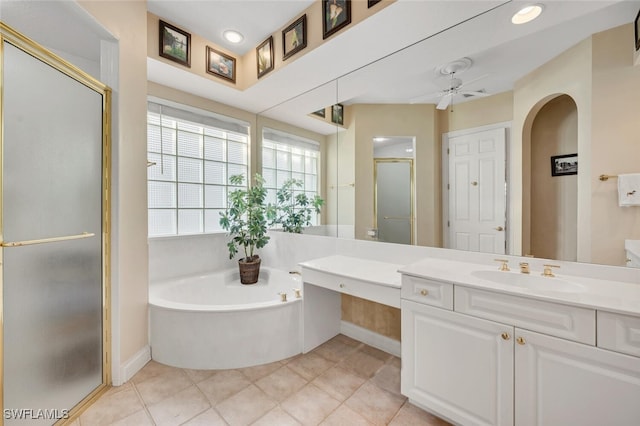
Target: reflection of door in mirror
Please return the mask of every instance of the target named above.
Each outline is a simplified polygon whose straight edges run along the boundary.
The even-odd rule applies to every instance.
[[[407,244],[414,244],[414,210],[413,155],[414,137],[382,138],[374,138],[374,221],[377,231],[377,241]]]
[[[448,137],[448,156],[447,160],[448,176],[448,213],[445,247],[457,249],[503,254],[506,252],[506,203],[505,180],[506,133],[504,127],[494,129],[451,133]]]

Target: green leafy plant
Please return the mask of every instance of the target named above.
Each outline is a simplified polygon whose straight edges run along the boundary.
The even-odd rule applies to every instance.
[[[229,194],[228,212],[221,213],[220,224],[223,229],[227,231],[231,238],[227,245],[230,259],[234,258],[242,248],[245,257],[239,261],[250,262],[256,260],[259,256],[253,252],[257,249],[263,248],[268,243],[269,239],[267,235],[267,208],[265,201],[267,192],[264,186],[264,178],[257,173],[254,178],[254,184],[246,189],[236,189]],[[244,185],[244,175],[234,175],[229,178],[231,185]]]
[[[296,179],[288,179],[276,193],[276,197],[277,201],[275,205],[269,205],[267,209],[267,216],[271,225],[280,225],[285,232],[296,233],[302,233],[302,227],[311,225],[312,212],[319,213],[325,201],[317,195],[310,197],[305,192],[300,192],[296,193],[295,189],[303,186],[302,180]]]

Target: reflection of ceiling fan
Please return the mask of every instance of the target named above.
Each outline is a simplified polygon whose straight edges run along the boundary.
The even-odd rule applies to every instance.
[[[454,96],[461,95],[468,97],[472,96],[481,97],[489,96],[489,94],[482,90],[472,91],[463,89],[468,86],[488,76],[484,75],[465,82],[455,76],[465,71],[471,66],[472,61],[468,58],[463,58],[436,68],[436,73],[440,75],[449,77],[448,86],[439,92],[421,96],[411,99],[411,103],[417,103],[426,100],[439,97],[441,98],[436,108],[440,110],[445,110],[453,101]]]

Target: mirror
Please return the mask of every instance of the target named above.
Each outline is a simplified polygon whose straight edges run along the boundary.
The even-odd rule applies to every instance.
[[[640,172],[632,159],[640,155],[634,135],[640,133],[635,117],[640,97],[626,87],[640,85],[640,66],[634,66],[632,21],[640,7],[640,2],[620,2],[601,10],[587,11],[572,21],[544,24],[545,41],[541,44],[533,37],[540,27],[513,30],[509,20],[516,5],[506,4],[342,76],[335,81],[338,96],[318,104],[306,93],[290,101],[310,111],[336,103],[344,104],[345,124],[327,135],[326,177],[327,223],[335,224],[337,236],[372,240],[369,230],[376,229],[374,209],[374,136],[415,136],[415,244],[437,247],[451,246],[444,223],[449,220],[447,184],[449,170],[441,152],[451,137],[459,136],[469,129],[485,129],[497,124],[506,130],[506,193],[503,224],[494,224],[494,228],[502,228],[507,253],[624,266],[626,257],[624,246],[627,239],[640,239],[640,209],[618,207],[615,180],[601,181],[597,176]],[[578,106],[571,117],[576,123],[574,152],[549,151],[544,154],[578,154],[580,172],[574,176],[552,176],[549,163],[532,157],[540,139],[559,136],[538,131],[549,127],[539,120],[539,112],[560,95],[568,96]],[[540,221],[536,209],[552,196],[561,200],[576,198],[573,217],[562,216],[563,222],[573,227],[574,249],[549,256],[536,246],[535,238],[552,241],[559,235],[550,227],[535,228]],[[468,89],[482,94],[473,99],[455,95],[445,110],[436,109],[439,98],[423,99],[447,87],[443,64],[450,64],[462,58],[470,58],[473,64],[465,71],[463,81],[477,81],[479,85],[469,85]],[[569,195],[534,181],[538,172],[551,183],[576,181]],[[528,49],[518,50],[518,42],[531,40]],[[534,49],[543,49],[542,55],[530,55]],[[399,83],[413,83],[411,92]],[[535,56],[543,62],[533,63],[528,56]],[[552,4],[546,12],[559,5]],[[512,31],[520,31],[514,38]],[[561,217],[562,211],[552,217]]]

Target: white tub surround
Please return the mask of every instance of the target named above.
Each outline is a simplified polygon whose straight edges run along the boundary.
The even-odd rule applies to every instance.
[[[562,268],[552,270],[556,277],[543,277],[536,259],[529,275],[519,272],[517,262],[510,272],[498,271],[498,265],[470,263],[446,260],[427,259],[402,268],[402,391],[413,403],[461,425],[510,425],[565,424],[595,425],[608,424],[640,424],[640,319],[640,284],[564,274]]]
[[[150,289],[150,339],[153,359],[161,363],[183,368],[198,369],[220,369],[241,368],[273,362],[299,354],[301,350],[301,298],[297,298],[294,289],[301,289],[300,276],[285,271],[262,267],[258,283],[251,285],[241,285],[237,270],[230,270],[204,275],[169,280],[152,285]],[[281,293],[287,293],[287,300],[283,303]]]
[[[335,255],[301,262],[304,293],[304,313],[303,352],[308,352],[341,332],[369,344],[399,356],[399,342],[391,342],[392,339],[382,338],[370,332],[360,334],[357,327],[342,326],[341,318],[341,293],[347,294],[400,309],[401,275],[397,272],[401,265],[340,255]]]

